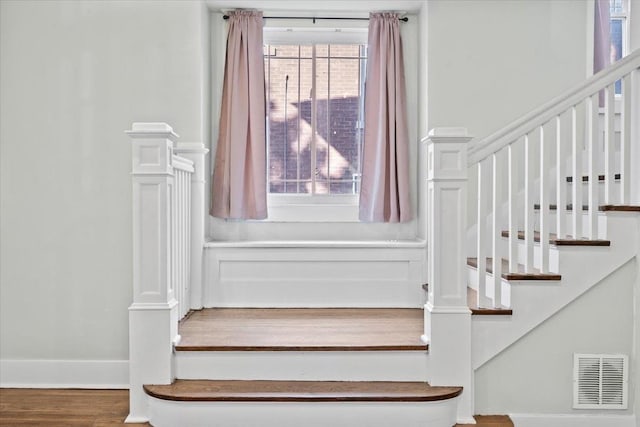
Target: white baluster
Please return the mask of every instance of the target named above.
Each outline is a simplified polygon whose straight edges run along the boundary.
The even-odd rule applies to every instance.
[[[203,293],[202,288],[203,255],[205,238],[205,219],[206,215],[205,198],[205,157],[208,152],[203,143],[179,143],[175,150],[178,155],[189,160],[193,163],[194,171],[188,175],[189,216],[187,220],[189,225],[189,245],[188,252],[190,261],[188,279],[188,294],[186,303],[189,309],[197,309],[202,308]]]
[[[191,174],[187,174],[185,178],[185,186],[186,190],[185,195],[186,199],[185,212],[185,217],[186,225],[185,230],[186,252],[187,254],[185,266],[186,277],[185,282],[185,316],[188,312],[190,307],[191,295],[191,252],[191,220],[190,222],[192,202],[191,191]]]
[[[565,152],[562,135],[563,129],[561,115],[557,115],[555,120],[556,124],[555,140],[556,146],[556,224],[556,235],[558,239],[566,238],[566,185],[566,173]]]
[[[178,301],[178,306],[179,312],[181,311],[180,306],[180,298],[181,300],[179,283],[180,275],[179,248],[178,244],[180,233],[180,216],[179,207],[180,205],[179,200],[180,196],[179,185],[179,170],[176,170],[174,180],[174,194],[175,196],[173,202],[175,214],[175,232],[172,241],[172,246],[174,269],[174,275],[175,279],[174,283],[176,298]]]
[[[605,98],[604,133],[604,186],[605,184],[604,201],[605,204],[612,204],[616,203],[614,194],[615,174],[615,130],[614,126],[615,114],[615,103],[614,99],[615,91],[615,84],[611,84],[605,88]]]
[[[171,215],[171,219],[170,223],[171,227],[169,239],[170,257],[170,267],[171,271],[170,274],[171,280],[170,287],[174,294],[174,296],[177,300],[179,297],[176,285],[177,283],[177,271],[176,237],[178,233],[177,222],[177,177],[176,179],[177,170],[174,170],[174,177],[171,186],[170,199],[169,203]]]
[[[178,268],[178,282],[175,284],[179,291],[180,315],[182,315],[184,300],[184,296],[182,293],[182,277],[184,273],[183,270],[183,262],[182,257],[184,256],[182,248],[182,241],[184,233],[184,219],[182,216],[182,211],[184,204],[183,196],[184,190],[182,187],[183,176],[183,171],[178,171],[177,175],[178,179],[177,185],[178,189],[178,196],[176,203],[178,210],[178,233],[176,241],[177,262]]]
[[[184,315],[188,314],[190,302],[190,259],[190,220],[191,195],[190,182],[190,173],[185,173],[184,180],[184,189],[185,187],[184,196],[185,200],[184,211],[185,224],[184,237],[185,258],[184,267],[185,274],[184,283]]]
[[[547,170],[549,167],[548,153],[545,138],[544,127],[540,126],[539,131],[540,139],[539,143],[540,151],[540,177],[539,181],[540,185],[540,208],[539,213],[540,223],[539,227],[540,241],[540,272],[545,273],[549,271],[549,210],[550,190],[549,179]]]
[[[621,178],[620,182],[621,188],[621,204],[631,204],[631,119],[632,115],[631,104],[633,93],[633,89],[631,85],[631,74],[627,74],[622,79],[621,131],[621,147],[620,151],[621,161],[621,171],[620,169]],[[636,78],[636,83],[640,80]],[[640,104],[636,102],[637,107]],[[640,168],[640,165],[635,166]]]
[[[597,236],[598,191],[598,174],[596,168],[598,134],[599,94],[595,93],[587,99],[587,112],[588,118],[587,123],[588,127],[587,132],[587,141],[588,145],[587,149],[588,159],[587,173],[588,179],[588,186],[587,203],[588,209],[587,222],[587,238],[596,240]]]
[[[572,144],[572,204],[573,206],[571,218],[572,228],[572,234],[574,239],[579,239],[582,235],[582,147],[583,145],[578,133],[577,112],[577,106],[573,106],[572,109],[571,123],[572,122],[571,136]]]
[[[524,199],[524,237],[525,253],[524,262],[525,272],[532,273],[534,268],[534,179],[535,181],[533,164],[534,160],[530,133],[524,136],[524,153],[525,173],[524,190],[525,194]]]
[[[492,303],[487,296],[486,285],[486,267],[487,263],[486,250],[487,241],[486,236],[486,224],[487,218],[486,214],[487,200],[486,200],[489,195],[489,189],[485,181],[485,160],[478,163],[478,170],[477,174],[478,188],[477,195],[478,199],[477,204],[477,280],[478,284],[477,297],[477,303],[478,307],[486,308],[490,307]]]
[[[502,307],[502,254],[500,250],[500,244],[502,229],[501,213],[502,189],[503,175],[500,151],[491,155],[492,169],[492,239],[492,260],[493,282],[493,307]]]
[[[186,209],[187,207],[186,190],[187,172],[182,171],[181,176],[181,229],[181,269],[182,273],[181,278],[181,289],[182,297],[181,301],[182,313],[183,317],[186,313],[187,302],[186,299],[186,273],[187,267],[186,258],[188,249],[186,244],[187,232],[187,222]]]
[[[515,162],[517,161],[515,151],[515,142],[507,146],[508,164],[508,174],[507,178],[508,192],[508,246],[509,272],[516,273],[518,268],[518,238],[517,234],[518,230],[517,217],[517,179],[516,174],[519,169]]]

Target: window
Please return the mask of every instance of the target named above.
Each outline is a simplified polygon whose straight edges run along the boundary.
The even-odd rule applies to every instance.
[[[629,13],[627,0],[610,0],[610,19],[611,57],[611,63],[615,62],[627,54],[628,54],[628,13]],[[615,85],[615,94],[621,94],[621,83],[619,80]]]
[[[268,185],[270,194],[294,194],[310,196],[333,195],[356,195],[359,190],[363,129],[363,101],[366,64],[366,46],[362,44],[319,44],[291,45],[265,45],[265,75],[267,82],[268,126]]]

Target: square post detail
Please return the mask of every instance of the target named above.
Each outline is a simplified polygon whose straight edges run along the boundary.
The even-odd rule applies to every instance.
[[[172,352],[173,344],[178,338],[178,307],[171,277],[171,232],[170,228],[172,187],[174,183],[173,154],[174,144],[178,136],[167,123],[134,123],[131,130],[126,132],[132,140],[133,229],[133,302],[129,308],[130,386],[130,413],[125,422],[144,422],[148,420],[147,400],[142,387],[146,384],[169,384],[173,381]]]
[[[474,423],[473,374],[471,359],[471,314],[467,302],[466,254],[465,247],[467,223],[467,144],[471,139],[465,128],[438,128],[430,131],[428,137],[423,140],[427,147],[427,205],[428,277],[429,289],[427,302],[425,306],[425,328],[423,340],[429,344],[430,384],[436,386],[461,386],[465,389],[458,402],[458,423]]]

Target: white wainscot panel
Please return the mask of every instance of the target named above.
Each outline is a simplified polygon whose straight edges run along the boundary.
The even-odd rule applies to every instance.
[[[209,307],[423,307],[425,296],[422,287],[425,275],[425,244],[421,241],[367,242],[346,242],[211,242],[206,244],[205,305]]]

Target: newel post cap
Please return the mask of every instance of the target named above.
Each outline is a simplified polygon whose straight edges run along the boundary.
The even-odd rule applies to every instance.
[[[178,139],[179,135],[173,131],[173,128],[169,124],[162,122],[134,122],[131,129],[124,132],[131,137],[164,137],[174,141]]]

